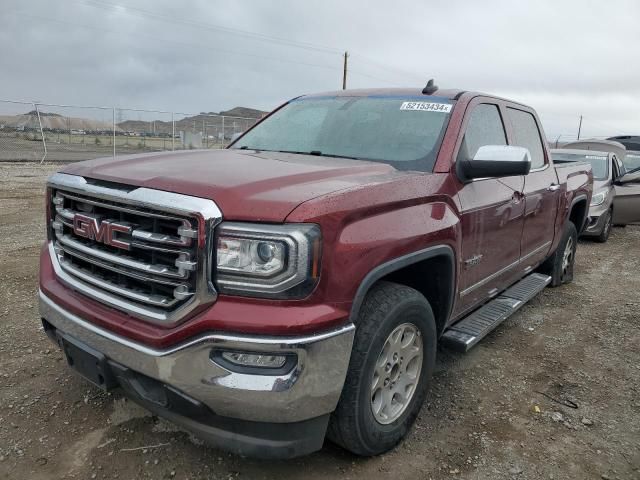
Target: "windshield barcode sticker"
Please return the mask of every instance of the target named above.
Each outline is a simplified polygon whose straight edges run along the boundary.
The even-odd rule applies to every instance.
[[[446,113],[451,112],[452,104],[441,103],[423,102],[403,102],[399,110],[409,110],[430,111]]]

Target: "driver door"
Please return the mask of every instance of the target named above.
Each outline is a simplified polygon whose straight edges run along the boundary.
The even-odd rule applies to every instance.
[[[617,178],[615,184],[615,191],[613,221],[614,225],[626,225],[632,223],[640,223],[640,169],[623,175]]]
[[[524,213],[524,176],[514,176],[501,178],[481,178],[465,183],[460,191],[462,240],[461,251],[460,290],[454,316],[459,316],[493,297],[516,280],[520,273],[517,267],[519,262]],[[457,161],[473,158],[479,147],[489,145],[508,145],[507,136],[502,111],[499,104],[477,98],[469,107],[466,120],[465,132],[457,153]]]

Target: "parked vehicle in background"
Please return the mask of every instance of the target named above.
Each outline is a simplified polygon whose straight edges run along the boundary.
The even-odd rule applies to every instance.
[[[627,151],[627,152],[623,160],[623,162],[626,172],[632,172],[640,169],[640,151]]]
[[[551,154],[556,165],[568,162],[588,162],[592,167],[594,183],[593,195],[590,203],[587,226],[580,236],[591,237],[602,243],[606,242],[610,234],[613,223],[614,200],[615,194],[614,181],[619,177],[624,167],[615,153],[590,150],[564,149],[552,149]]]
[[[616,195],[614,213],[614,224],[624,226],[628,224],[635,224],[640,223],[640,169],[638,168],[626,173],[621,177],[616,180],[615,185]]]
[[[621,143],[613,140],[591,139],[585,139],[564,144],[561,148],[564,149],[593,150],[603,152],[610,152],[616,154],[617,157],[622,160],[625,156],[627,152],[626,147]]]
[[[375,455],[391,449],[407,435],[419,412],[434,372],[438,342],[465,352],[549,284],[555,286],[572,281],[577,239],[584,226],[593,188],[590,164],[569,163],[554,167],[536,111],[525,105],[479,93],[439,89],[430,83],[425,89],[348,90],[300,97],[287,102],[223,150],[187,151],[135,155],[70,164],[49,179],[47,191],[47,240],[41,253],[40,308],[45,333],[61,346],[71,368],[106,390],[120,386],[128,397],[221,448],[255,457],[292,457],[321,449],[325,436],[357,455]]]
[[[572,142],[564,145],[563,149],[580,149],[614,153],[618,160],[622,162],[621,174],[615,181],[615,196],[613,214],[613,224],[616,226],[626,226],[627,224],[640,222],[640,181],[637,174],[639,171],[632,167],[638,161],[637,153],[628,152],[624,145],[617,141],[593,139],[588,139],[582,141]],[[631,155],[628,161],[627,155]]]
[[[636,151],[640,151],[640,135],[620,135],[618,136],[610,137],[606,140],[614,141],[618,142],[624,145],[627,150]]]

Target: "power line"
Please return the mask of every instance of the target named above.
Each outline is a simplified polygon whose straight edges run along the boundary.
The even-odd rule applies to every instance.
[[[161,14],[152,11],[124,5],[115,4],[98,0],[75,0],[79,3],[93,7],[128,13],[135,16],[150,18],[170,23],[178,23],[194,27],[241,36],[247,38],[266,41],[286,46],[325,53],[338,54],[342,55],[342,51],[334,47],[307,42],[303,42],[250,31],[227,27],[210,23],[183,18],[179,18]],[[371,59],[366,56],[356,53],[352,54],[362,61],[369,64],[388,71],[394,71],[402,76],[409,76],[422,81],[424,78],[416,73],[412,73]],[[362,75],[391,84],[396,83],[368,75]]]
[[[399,68],[390,66],[374,60],[367,57],[358,53],[353,53],[352,56],[354,56],[365,62],[382,69],[387,70],[392,70],[404,76],[410,76],[423,81],[424,77],[414,72],[409,72]]]
[[[189,26],[231,34],[275,43],[292,47],[329,53],[342,53],[339,49],[323,45],[293,40],[275,36],[233,28],[185,18],[170,16],[139,8],[126,5],[122,5],[96,0],[78,0],[78,3],[93,7],[111,10],[118,12],[125,12],[140,17],[146,17],[170,23],[177,23]]]
[[[342,67],[335,65],[325,65],[286,59],[279,57],[273,57],[239,51],[227,50],[200,44],[169,40],[166,38],[147,34],[143,34],[135,32],[134,36],[167,43],[171,46],[181,46],[214,51],[223,54],[244,56],[264,60],[273,61],[325,69],[335,71],[342,71]],[[118,30],[73,22],[56,18],[39,16],[21,12],[10,12],[10,14],[20,15],[28,18],[61,24],[69,25],[94,31],[98,30],[109,33],[122,34]],[[354,75],[379,81],[390,85],[399,86],[394,82],[350,68],[350,73]]]
[[[336,66],[316,64],[308,62],[304,62],[277,57],[273,57],[237,51],[227,50],[200,44],[169,40],[165,38],[146,34],[135,33],[136,36],[158,41],[163,41],[168,43],[172,46],[184,46],[214,51],[225,54],[245,56],[266,60],[281,62],[327,69],[337,71],[342,71],[341,67]],[[69,25],[81,28],[89,29],[93,31],[98,30],[110,33],[121,34],[118,30],[76,23],[60,19],[29,14],[22,12],[10,12],[22,16],[29,18]]]

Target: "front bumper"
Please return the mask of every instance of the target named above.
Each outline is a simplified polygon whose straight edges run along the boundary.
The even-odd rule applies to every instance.
[[[605,204],[589,208],[586,228],[584,230],[581,235],[587,237],[600,235],[605,225],[606,219],[606,214],[609,210],[610,206],[608,202],[603,203]]]
[[[156,350],[116,335],[66,311],[40,291],[40,313],[47,324],[58,332],[73,338],[105,356],[111,364],[125,392],[151,410],[194,432],[218,447],[252,456],[287,457],[307,453],[321,447],[329,415],[336,407],[347,372],[355,329],[352,323],[331,331],[302,337],[264,337],[221,334],[206,334],[166,350]],[[297,362],[288,373],[272,375],[230,372],[210,359],[213,348],[241,351],[296,354]],[[138,374],[187,399],[187,403],[201,405],[211,416],[193,415],[177,410],[169,410],[147,398],[136,398],[127,377]]]

